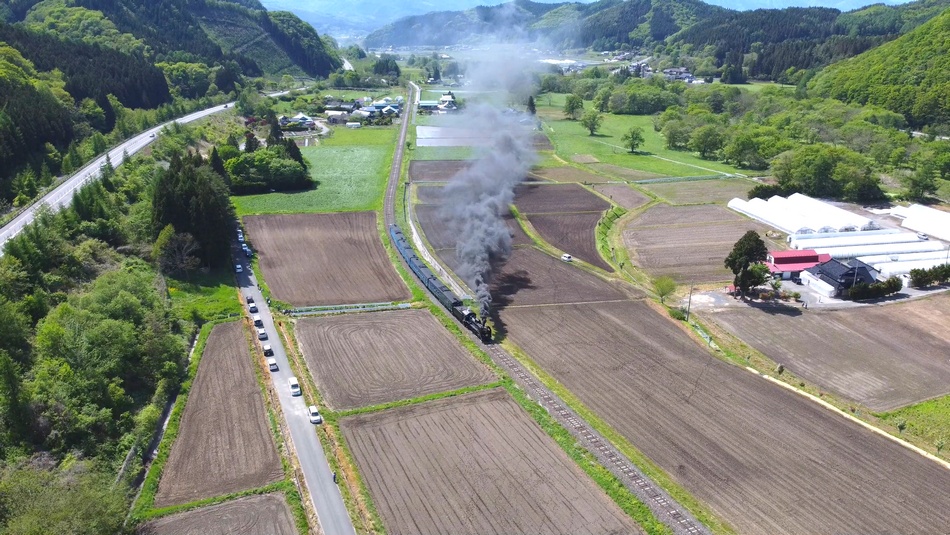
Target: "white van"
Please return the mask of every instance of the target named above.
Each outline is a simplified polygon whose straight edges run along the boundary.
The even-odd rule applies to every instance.
[[[290,377],[288,380],[289,387],[292,395],[297,396],[301,395],[301,390],[298,382],[296,377]]]
[[[566,253],[561,255],[561,260],[564,262],[572,262],[573,259],[571,255]]]
[[[267,364],[270,371],[278,371],[278,366],[277,362],[275,358],[271,357],[266,359]]]

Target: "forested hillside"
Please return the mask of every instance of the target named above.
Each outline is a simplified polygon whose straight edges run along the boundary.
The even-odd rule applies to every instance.
[[[832,97],[848,102],[877,104],[905,116],[912,125],[917,126],[950,123],[950,9],[916,29],[894,41],[854,58],[828,67],[813,80],[811,88],[818,94]]]
[[[289,75],[325,77],[342,66],[335,47],[290,12],[266,12],[257,0],[15,0],[0,4],[0,218],[13,206],[26,204],[59,176],[69,173],[107,147],[148,126],[192,110],[234,97],[238,84],[246,84],[246,77]]]

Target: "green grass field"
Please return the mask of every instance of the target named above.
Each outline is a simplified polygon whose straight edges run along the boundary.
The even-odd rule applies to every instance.
[[[653,129],[652,117],[646,116],[636,116],[603,114],[603,124],[595,136],[590,136],[588,131],[579,122],[565,119],[562,111],[565,95],[556,94],[542,96],[537,99],[539,116],[544,120],[544,130],[555,146],[557,155],[570,162],[578,155],[592,156],[601,162],[660,175],[676,177],[701,176],[719,173],[731,174],[741,172],[735,168],[718,162],[701,159],[693,153],[666,149],[663,137]],[[625,132],[636,125],[643,129],[645,141],[637,154],[632,154],[622,146],[621,139]],[[585,110],[593,106],[590,102],[585,102]]]
[[[166,282],[174,314],[181,319],[198,323],[224,318],[242,313],[242,307],[235,289],[235,283],[233,275],[230,269],[221,269],[208,274],[197,273],[184,280],[167,277]]]
[[[239,216],[279,213],[339,212],[376,210],[381,207],[386,183],[392,161],[398,125],[383,128],[371,127],[358,129],[336,128],[332,136],[321,141],[319,145],[301,148],[301,152],[310,164],[310,175],[318,184],[315,189],[303,192],[267,194],[231,197]]]
[[[905,433],[914,435],[921,438],[926,443],[935,447],[939,441],[943,441],[944,447],[950,445],[950,396],[944,396],[879,415],[884,420],[892,425],[896,426],[902,421],[906,423]],[[942,453],[946,454],[947,448]]]

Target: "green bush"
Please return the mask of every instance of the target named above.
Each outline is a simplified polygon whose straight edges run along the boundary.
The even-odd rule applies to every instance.
[[[853,286],[849,291],[848,295],[853,300],[873,299],[879,298],[899,292],[903,287],[903,281],[898,277],[890,277],[886,281],[869,284],[863,283],[859,283]]]
[[[941,284],[950,281],[950,264],[943,264],[927,269],[915,269],[910,271],[910,285],[914,287],[919,288],[930,286],[934,284]]]
[[[686,315],[684,311],[680,309],[676,308],[670,308],[669,311],[670,316],[680,321],[686,321]]]

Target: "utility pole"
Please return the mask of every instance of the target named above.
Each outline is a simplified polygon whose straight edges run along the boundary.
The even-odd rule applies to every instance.
[[[691,305],[691,297],[694,287],[692,283],[691,285],[690,290],[688,298],[688,302],[686,314],[686,320],[685,320],[688,324],[689,320]]]

